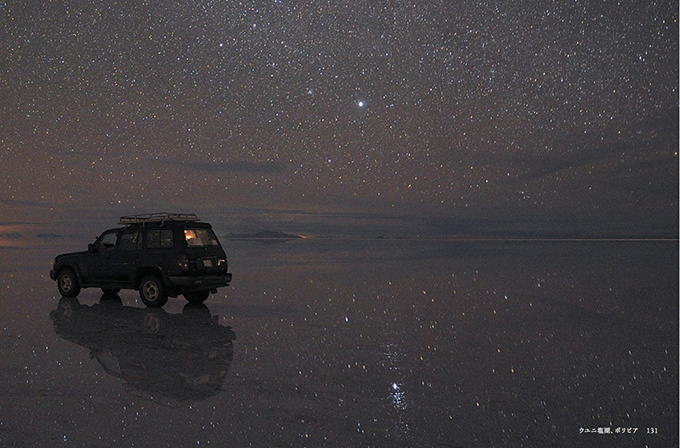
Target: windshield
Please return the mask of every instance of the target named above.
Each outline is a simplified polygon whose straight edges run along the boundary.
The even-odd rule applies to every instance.
[[[195,229],[188,229],[184,230],[185,238],[189,247],[195,247],[218,246],[219,244],[217,239],[214,233],[211,229],[197,228]]]

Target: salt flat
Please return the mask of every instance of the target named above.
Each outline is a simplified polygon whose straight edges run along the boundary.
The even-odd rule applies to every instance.
[[[174,299],[151,317],[135,291],[122,291],[117,298],[102,297],[101,290],[84,289],[76,302],[62,300],[48,274],[52,257],[73,242],[51,237],[27,247],[4,247],[0,269],[0,357],[0,446],[8,446],[396,446],[417,447],[522,446],[675,446],[678,442],[678,242],[445,241],[404,239],[306,239],[264,244],[254,241],[223,240],[234,276],[231,286],[210,297],[204,307],[190,308],[182,298]]]

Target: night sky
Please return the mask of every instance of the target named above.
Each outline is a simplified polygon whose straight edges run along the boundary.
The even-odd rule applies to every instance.
[[[214,1],[16,1],[0,1],[0,222],[40,220],[92,210],[113,215],[159,211],[195,211],[212,216],[285,216],[291,223],[335,218],[398,219],[406,225],[427,221],[429,228],[449,234],[678,237],[678,7],[676,1],[539,0],[523,1]]]

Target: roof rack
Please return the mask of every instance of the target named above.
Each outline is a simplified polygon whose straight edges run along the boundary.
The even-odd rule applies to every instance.
[[[122,225],[129,225],[138,224],[155,223],[159,222],[161,223],[169,221],[201,221],[196,214],[171,213],[163,212],[161,213],[156,213],[132,215],[125,215],[120,217],[119,224]]]

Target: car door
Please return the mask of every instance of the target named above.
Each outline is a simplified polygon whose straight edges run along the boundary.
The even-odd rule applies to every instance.
[[[106,282],[114,280],[116,276],[112,267],[118,239],[118,230],[110,230],[103,233],[94,244],[92,248],[92,255],[88,261],[88,272],[87,276],[89,281],[98,282]]]
[[[130,282],[134,271],[139,263],[140,252],[142,248],[142,232],[138,229],[127,229],[120,231],[115,249],[111,252],[110,259],[110,267],[112,279],[117,282]]]
[[[168,263],[175,263],[176,257],[171,256],[175,253],[175,243],[172,229],[150,229],[146,230],[146,237],[145,248],[139,262],[147,266],[158,266],[165,270],[169,269]]]

